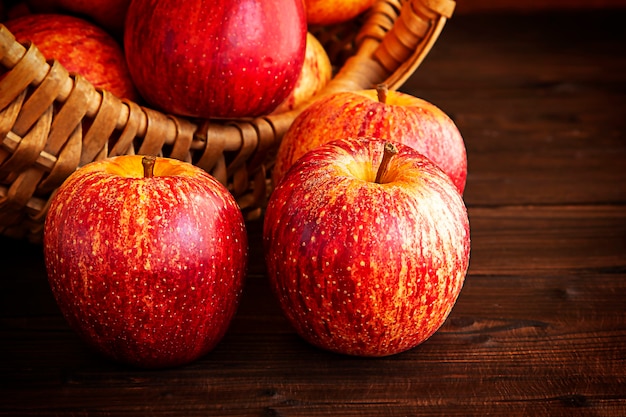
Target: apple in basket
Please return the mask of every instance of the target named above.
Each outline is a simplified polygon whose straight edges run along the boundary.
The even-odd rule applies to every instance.
[[[45,14],[28,14],[8,21],[4,23],[19,42],[31,41],[47,59],[57,59],[69,72],[79,74],[89,81],[94,87],[106,90],[120,98],[125,98],[136,101],[138,97],[128,70],[124,53],[120,44],[105,30],[82,18],[61,14]]]
[[[375,0],[305,0],[307,15],[307,22],[312,25],[329,25],[341,23],[351,20],[367,10],[374,4]]]
[[[222,339],[236,310],[242,289],[247,261],[247,237],[242,214],[233,197],[224,186],[207,173],[194,165],[173,159],[126,155],[87,164],[70,175],[52,199],[44,226],[44,257],[51,288],[59,307],[69,324],[87,343],[106,356],[120,362],[147,368],[169,367],[188,363],[207,353]]]
[[[360,356],[384,356],[398,353],[414,347],[429,338],[444,323],[459,295],[469,265],[470,243],[469,221],[463,199],[449,177],[425,157],[406,145],[363,138],[333,141],[310,151],[295,163],[271,195],[266,212],[263,232],[265,256],[269,280],[284,313],[299,335],[312,344],[335,352]]]
[[[323,46],[315,36],[310,31],[307,35],[305,60],[304,61],[301,73],[298,78],[295,87],[287,97],[272,113],[279,114],[295,109],[313,97],[322,90],[331,79],[333,74],[333,68],[329,57]]]
[[[284,136],[277,152],[276,161],[272,173],[272,182],[276,185],[287,170],[298,158],[308,151],[324,143],[343,137],[368,136],[404,143],[414,148],[429,158],[448,174],[459,191],[463,194],[467,175],[467,161],[465,143],[457,127],[447,114],[430,102],[406,93],[388,90],[383,84],[374,89],[351,92],[341,92],[330,94],[315,101],[296,117]]]
[[[197,0],[182,1],[174,0],[133,0],[128,10],[124,38],[125,50],[131,74],[140,93],[152,105],[166,112],[192,117],[213,118],[238,118],[268,114],[284,100],[294,87],[304,62],[307,30],[303,0],[220,0],[208,2]]]

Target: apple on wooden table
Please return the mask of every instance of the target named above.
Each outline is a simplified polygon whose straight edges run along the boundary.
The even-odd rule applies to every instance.
[[[110,34],[100,27],[84,19],[69,15],[49,13],[27,14],[5,22],[4,24],[19,42],[31,41],[47,59],[56,59],[71,73],[79,74],[91,83],[94,87],[106,90],[118,97],[135,101],[139,98],[128,70],[124,53],[121,46]]]
[[[125,155],[88,164],[74,172],[63,184],[53,198],[44,224],[44,256],[51,288],[60,309],[70,325],[90,345],[109,358],[140,367],[159,368],[186,364],[209,352],[223,337],[236,310],[242,289],[247,261],[247,237],[242,214],[233,197],[223,185],[200,168],[178,160]]]
[[[347,137],[374,137],[385,140],[395,141],[411,146],[429,158],[448,174],[461,194],[464,192],[467,174],[467,158],[464,140],[455,124],[446,113],[433,104],[425,100],[403,92],[388,90],[385,85],[380,85],[375,89],[350,92],[341,92],[330,94],[315,101],[298,115],[283,137],[278,149],[272,175],[273,184],[277,185],[284,174],[294,162],[308,151],[336,139]]]
[[[259,116],[270,113],[284,100],[294,87],[304,62],[307,30],[303,0],[220,0],[208,2],[197,0],[182,1],[172,0],[133,0],[128,10],[124,36],[126,54],[131,74],[140,93],[152,105],[167,112],[186,116],[208,118],[233,118]]]
[[[334,141],[310,151],[295,163],[271,195],[266,212],[263,232],[266,263],[271,285],[286,316],[299,335],[315,346],[345,354],[361,356],[387,356],[410,349],[425,341],[439,329],[451,311],[461,290],[469,264],[470,246],[469,220],[463,199],[449,177],[425,157],[406,145],[373,139],[360,138]]]

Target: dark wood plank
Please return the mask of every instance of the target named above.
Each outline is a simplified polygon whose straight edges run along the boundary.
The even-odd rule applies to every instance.
[[[505,15],[453,16],[429,56],[403,88],[438,105],[453,117],[466,141],[469,171],[465,200],[470,205],[537,204],[623,204],[626,200],[626,87],[626,30],[619,20],[623,13],[590,13],[583,14],[558,14],[510,16]]]
[[[624,206],[554,206],[543,207],[470,208],[470,222],[472,233],[472,250],[470,270],[474,273],[484,275],[500,275],[513,274],[518,276],[557,272],[567,276],[588,273],[626,273],[626,211]]]
[[[626,6],[623,0],[527,0],[523,2],[511,0],[462,0],[457,2],[457,6],[455,10],[455,14],[479,13],[492,12],[497,11],[511,13],[535,13],[539,11],[553,10],[589,10],[605,8],[622,8]]]

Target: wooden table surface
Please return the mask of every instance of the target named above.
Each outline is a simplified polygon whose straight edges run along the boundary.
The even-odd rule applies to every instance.
[[[472,236],[471,264],[464,288],[447,322],[430,340],[408,352],[381,359],[347,357],[315,349],[299,339],[282,316],[269,289],[262,259],[260,222],[250,223],[250,269],[241,307],[227,335],[214,351],[186,367],[156,371],[139,370],[112,363],[91,352],[66,325],[49,292],[40,247],[0,237],[0,415],[99,416],[432,416],[626,416],[626,36],[624,11],[530,15],[455,15],[447,25],[437,45],[403,89],[435,103],[453,117],[464,136],[468,150],[469,174],[465,198],[469,212]]]

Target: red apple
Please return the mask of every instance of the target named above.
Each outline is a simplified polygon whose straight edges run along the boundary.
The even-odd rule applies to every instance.
[[[127,59],[134,80],[142,96],[154,106],[166,112],[187,116],[207,118],[228,118],[254,116],[270,113],[284,100],[294,87],[304,61],[307,28],[302,0],[220,0],[209,2],[191,0],[182,2],[175,0],[134,0],[128,10],[124,37]]]
[[[328,25],[342,23],[352,19],[364,12],[374,4],[375,0],[305,0],[307,16],[307,23],[314,25]]]
[[[97,88],[105,89],[120,98],[126,98],[136,101],[138,97],[128,70],[124,54],[120,44],[106,31],[92,23],[77,17],[59,14],[28,14],[4,23],[19,42],[32,41],[46,58],[58,60],[69,72],[80,74]]]
[[[242,289],[247,261],[247,237],[242,214],[233,197],[224,186],[206,172],[188,163],[158,157],[150,169],[150,159],[135,155],[127,155],[90,163],[71,174],[53,197],[44,226],[44,256],[50,284],[59,307],[70,325],[96,350],[115,360],[146,368],[168,367],[188,363],[207,353],[222,339],[236,310]]]
[[[331,79],[333,71],[332,64],[323,46],[313,34],[307,33],[306,49],[305,58],[301,73],[298,78],[295,87],[287,97],[272,113],[277,114],[292,110],[298,107],[309,100],[322,90]]]
[[[394,144],[372,139],[344,139],[317,147],[296,162],[270,197],[264,223],[264,247],[269,279],[283,311],[298,333],[313,345],[340,353],[362,356],[384,356],[398,353],[414,347],[427,339],[444,323],[459,295],[469,265],[470,233],[467,212],[461,196],[449,178],[427,158],[408,146],[396,143],[397,154],[393,156]]]
[[[383,85],[375,89],[352,92],[341,92],[330,94],[315,101],[298,115],[283,137],[278,150],[272,174],[272,182],[276,185],[290,166],[305,153],[322,144],[345,137],[365,136],[400,142],[409,145],[432,160],[445,172],[449,175],[459,191],[464,192],[467,174],[467,159],[464,141],[457,127],[447,114],[433,104],[409,94],[396,91],[387,91]]]

